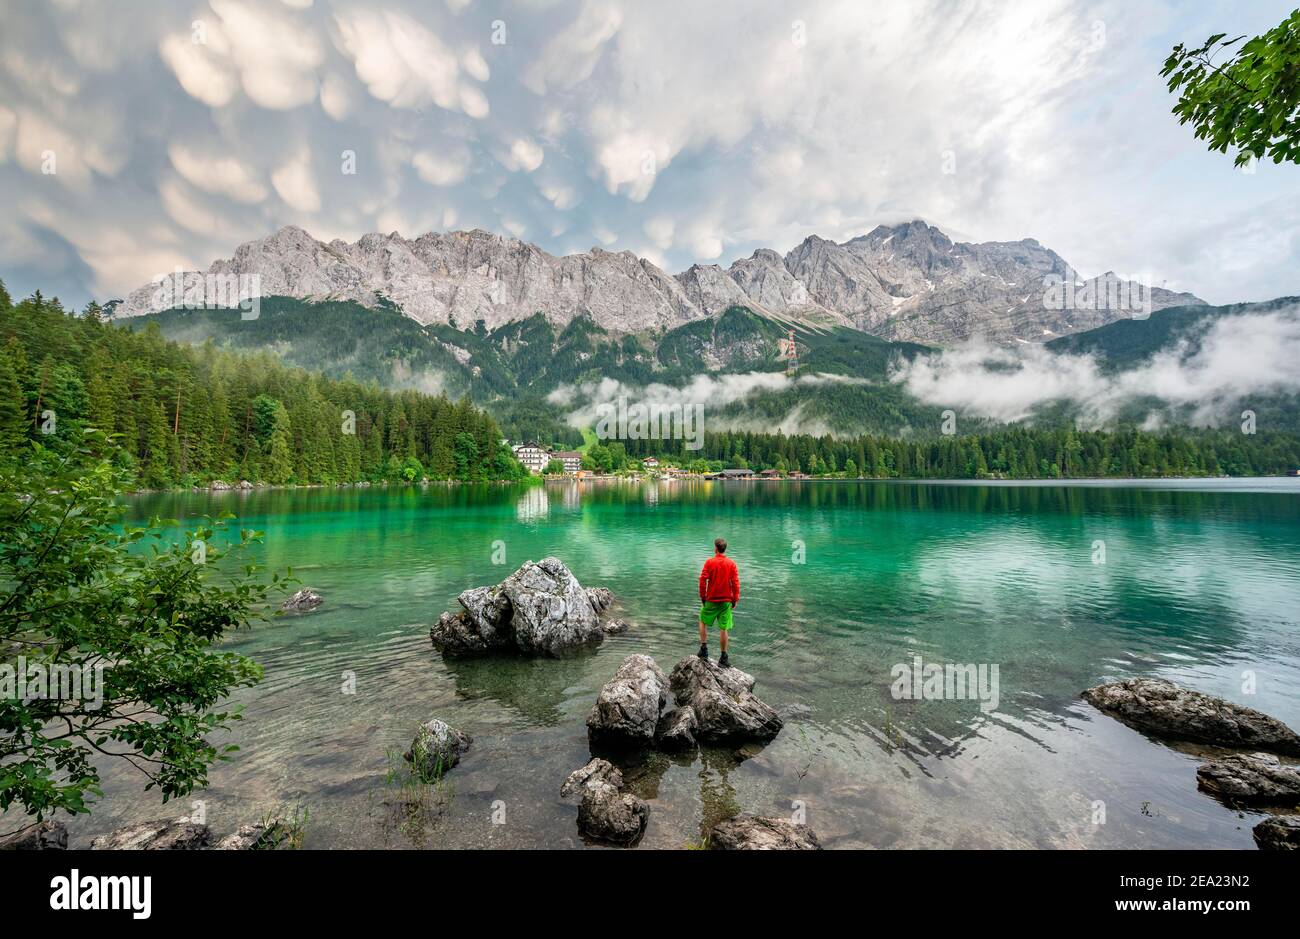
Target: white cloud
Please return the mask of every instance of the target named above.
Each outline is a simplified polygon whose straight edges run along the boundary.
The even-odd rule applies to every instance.
[[[271,178],[275,190],[288,205],[300,212],[311,213],[318,211],[321,206],[320,193],[312,170],[309,150],[303,149],[295,156],[283,164],[272,173]]]
[[[646,234],[660,250],[668,250],[673,244],[676,223],[671,217],[662,216],[648,219],[642,227]]]
[[[1087,275],[1110,269],[1148,272],[1218,303],[1300,292],[1300,205],[1291,168],[1266,165],[1245,176],[1178,125],[1157,67],[1172,42],[1198,40],[1227,22],[1252,35],[1276,24],[1290,8],[1261,4],[1041,0],[1036,4],[862,3],[857,0],[802,0],[796,12],[780,0],[752,0],[743,11],[685,0],[640,3],[623,0],[530,1],[509,10],[507,45],[490,43],[490,15],[457,0],[331,0],[327,3],[198,0],[190,5],[31,4],[0,33],[0,196],[40,198],[62,219],[169,230],[173,251],[227,257],[248,224],[264,235],[309,210],[314,228],[357,236],[386,211],[418,223],[497,227],[504,216],[549,251],[603,246],[646,250],[671,273],[698,261],[728,262],[763,245],[785,251],[812,233],[842,241],[881,223],[924,217],[951,234],[976,240],[1037,238]],[[60,296],[83,297],[90,280],[65,237],[56,253]],[[18,289],[53,288],[46,265],[21,264],[9,275]],[[55,150],[59,176],[40,178],[37,154]],[[345,148],[357,152],[357,174],[332,172]],[[0,219],[6,243],[19,243],[16,218]],[[1105,47],[1093,47],[1093,21],[1106,23]],[[807,28],[801,46],[790,28],[796,16]],[[135,249],[167,251],[164,239]]]
[[[503,161],[506,166],[513,171],[532,172],[542,165],[544,158],[544,152],[541,146],[526,137],[516,138],[511,144],[508,158]]]
[[[323,47],[315,30],[292,16],[264,7],[255,7],[240,0],[208,0],[214,17],[198,16],[183,33],[172,33],[164,37],[158,50],[187,93],[214,108],[230,103],[238,87],[255,103],[268,109],[285,110],[312,101],[318,92],[315,71],[323,59]]]
[[[1252,395],[1296,390],[1295,363],[1300,361],[1300,308],[1294,307],[1276,312],[1247,314],[1214,320],[1194,341],[1189,337],[1133,369],[1113,374],[1104,372],[1092,355],[1055,354],[1043,347],[1030,345],[1009,349],[973,343],[900,364],[892,377],[923,402],[1005,422],[1027,419],[1041,406],[1056,402],[1073,402],[1081,408],[1084,423],[1095,427],[1113,419],[1124,405],[1150,395],[1176,406],[1191,406],[1193,421],[1206,424],[1221,423],[1230,413],[1232,406]]]
[[[221,151],[216,147],[193,149],[179,143],[173,143],[168,149],[168,154],[173,166],[186,181],[208,192],[225,194],[241,203],[256,203],[267,197],[267,188],[258,180],[256,172],[235,157],[219,155]]]
[[[170,35],[163,38],[159,48],[160,55],[171,68],[182,88],[191,96],[212,107],[221,107],[230,102],[238,88],[238,79],[234,71],[205,45],[194,43],[188,37]]]
[[[336,74],[329,74],[322,82],[320,88],[320,98],[322,109],[332,118],[336,121],[344,121],[353,113],[356,103],[348,80]]]
[[[17,119],[13,111],[0,104],[0,163],[8,159],[12,145]]]
[[[340,12],[335,15],[341,50],[353,60],[357,76],[373,96],[396,107],[417,108],[430,102],[445,110],[462,111],[472,117],[483,118],[489,113],[487,99],[480,90],[461,78],[461,66],[457,58],[437,36],[411,16],[391,11],[379,12],[362,8]]]
[[[442,152],[426,150],[415,153],[411,161],[420,179],[432,185],[439,186],[455,185],[465,179],[471,166],[471,158],[468,150],[461,148],[453,148]]]
[[[623,19],[623,12],[618,5],[602,0],[586,0],[576,21],[556,29],[539,56],[523,73],[523,83],[536,94],[543,95],[553,88],[570,88],[588,79],[605,50],[605,45],[618,31]]]

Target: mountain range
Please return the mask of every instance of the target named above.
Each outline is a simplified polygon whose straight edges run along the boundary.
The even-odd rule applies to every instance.
[[[1111,272],[1083,281],[1059,255],[1030,238],[1015,242],[956,243],[937,228],[919,220],[881,227],[841,244],[813,235],[785,254],[764,247],[726,267],[696,264],[674,276],[629,251],[611,252],[600,248],[559,258],[526,241],[478,230],[425,234],[412,240],[395,233],[365,235],[355,242],[317,240],[301,228],[288,225],[266,238],[241,245],[231,258],[213,262],[205,274],[255,277],[261,297],[352,301],[371,308],[385,301],[419,324],[491,331],[541,315],[557,329],[583,318],[612,335],[659,333],[713,318],[739,306],[771,321],[817,328],[848,328],[887,339],[941,345],[979,337],[1001,344],[1042,342],[1132,317],[1131,309],[1115,299],[1135,295],[1137,285]],[[149,284],[108,305],[115,317],[161,312],[158,284]],[[1204,304],[1194,295],[1149,286],[1150,310]],[[1048,280],[1072,285],[1091,301],[1058,308],[1044,301]],[[203,306],[201,271],[182,274],[187,305]],[[170,289],[177,274],[163,280]]]

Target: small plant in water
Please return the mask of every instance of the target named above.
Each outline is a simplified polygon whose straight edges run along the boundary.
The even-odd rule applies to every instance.
[[[306,827],[310,819],[310,809],[298,802],[289,811],[279,810],[264,815],[260,821],[266,832],[262,840],[265,848],[283,847],[290,850],[298,850],[302,848]]]
[[[894,724],[892,710],[892,706],[887,706],[884,723],[882,729],[888,743],[896,747],[902,748],[906,742],[900,729]]]
[[[387,813],[384,824],[385,830],[398,830],[414,844],[423,843],[431,826],[446,809],[451,799],[452,791],[444,779],[445,768],[440,760],[431,767],[415,752],[411,761],[406,760],[402,753],[394,748],[388,748],[386,752],[387,766],[384,783],[392,792],[392,797],[383,800]]]

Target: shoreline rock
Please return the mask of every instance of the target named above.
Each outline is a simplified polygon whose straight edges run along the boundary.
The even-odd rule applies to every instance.
[[[1238,803],[1263,805],[1274,804],[1300,804],[1300,768],[1284,764],[1275,756],[1265,753],[1235,754],[1207,762],[1196,770],[1198,788],[1224,800]]]
[[[290,833],[280,820],[244,825],[214,844],[211,830],[208,825],[181,819],[162,819],[130,825],[93,839],[90,846],[92,850],[273,850],[289,839]],[[66,847],[66,832],[62,847]]]
[[[196,850],[208,848],[212,837],[211,830],[207,825],[178,819],[163,819],[128,826],[92,840],[91,850]]]
[[[213,850],[273,850],[289,839],[289,833],[277,819],[267,824],[258,823],[240,826],[236,831],[224,837],[213,846]]]
[[[566,798],[580,792],[581,796],[577,821],[580,834],[595,840],[623,846],[631,846],[637,843],[645,832],[648,821],[649,804],[632,793],[623,791],[624,780],[621,771],[602,758],[594,758],[587,764],[569,775],[561,786],[561,796]]]
[[[742,814],[718,823],[709,835],[709,847],[713,850],[821,850],[821,845],[815,833],[808,826],[784,819]]]
[[[1252,830],[1253,837],[1260,850],[1300,851],[1300,816],[1272,816],[1257,824]]]
[[[1099,710],[1136,729],[1167,738],[1300,756],[1300,736],[1280,721],[1251,708],[1198,692],[1185,689],[1163,679],[1135,678],[1101,685],[1083,691],[1082,697]]]
[[[66,826],[60,821],[46,820],[29,828],[0,837],[0,851],[13,850],[66,850],[68,846],[68,834]]]
[[[583,588],[571,571],[556,557],[547,557],[538,562],[528,561],[499,585],[470,588],[457,597],[461,611],[443,613],[429,631],[433,646],[447,657],[463,657],[509,652],[522,655],[559,657],[574,650],[598,644],[608,635],[625,630],[627,625],[606,615],[614,606],[613,594],[607,588]]]

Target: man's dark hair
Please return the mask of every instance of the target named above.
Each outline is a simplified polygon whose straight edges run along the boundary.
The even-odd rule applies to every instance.
[[[728,544],[724,538],[717,538],[714,543],[715,549],[718,553],[725,553]]]

